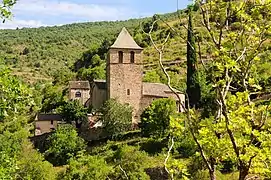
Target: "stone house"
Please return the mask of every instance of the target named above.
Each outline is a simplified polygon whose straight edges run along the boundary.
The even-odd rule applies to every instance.
[[[56,130],[59,123],[61,123],[62,119],[61,115],[57,114],[37,114],[37,115],[35,119],[35,136],[36,136],[51,132],[51,131]]]
[[[69,99],[72,100],[79,100],[84,106],[86,103],[90,98],[90,83],[87,81],[70,81],[69,84]]]
[[[109,48],[106,70],[106,80],[95,80],[94,83],[91,99],[89,99],[88,104],[92,105],[94,108],[98,108],[108,99],[115,98],[121,103],[127,103],[133,107],[133,123],[136,124],[140,121],[140,116],[143,110],[150,105],[152,101],[158,98],[167,98],[171,97],[178,101],[180,99],[167,87],[169,86],[159,83],[152,83],[142,82],[143,74],[143,52],[142,54],[143,49],[139,47],[127,30],[123,28],[116,40],[114,44]],[[185,95],[177,91],[178,95],[183,103],[185,100]]]

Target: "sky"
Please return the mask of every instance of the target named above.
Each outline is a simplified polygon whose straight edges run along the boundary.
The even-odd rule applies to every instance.
[[[164,13],[173,12],[177,10],[177,3],[179,9],[182,9],[192,2],[191,0],[177,0],[167,0],[19,0],[12,9],[13,17],[4,23],[0,23],[0,29],[12,29],[26,27],[35,27],[48,26],[61,25],[82,22],[105,21],[125,20],[132,18],[138,18]]]

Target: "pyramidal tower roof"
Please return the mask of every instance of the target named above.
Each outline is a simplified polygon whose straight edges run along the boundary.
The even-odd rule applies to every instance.
[[[134,40],[125,27],[124,27],[118,36],[115,42],[111,47],[112,48],[117,48],[124,49],[122,48],[129,49],[142,49],[140,50],[144,49],[139,46],[138,45]]]

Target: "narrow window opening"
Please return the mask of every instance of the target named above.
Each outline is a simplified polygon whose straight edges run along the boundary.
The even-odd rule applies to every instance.
[[[123,52],[121,51],[118,52],[119,58],[119,63],[123,63]]]
[[[130,89],[127,89],[127,95],[130,95]]]
[[[136,52],[132,51],[130,53],[130,62],[133,63],[135,62],[135,53]]]
[[[81,93],[79,91],[75,93],[75,97],[81,97]]]
[[[51,125],[53,125],[53,120],[51,120]]]

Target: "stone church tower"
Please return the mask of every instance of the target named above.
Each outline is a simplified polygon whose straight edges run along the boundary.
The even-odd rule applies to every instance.
[[[124,27],[113,45],[110,47],[108,55],[106,74],[107,72],[107,99],[115,98],[121,103],[127,103],[133,107],[133,123],[137,123],[140,118],[140,114],[139,114],[142,95],[142,78],[143,74],[142,55],[142,48],[138,46],[125,27]]]

